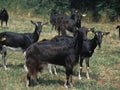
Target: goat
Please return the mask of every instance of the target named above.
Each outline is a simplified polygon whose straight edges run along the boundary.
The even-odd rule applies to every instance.
[[[32,21],[30,22],[35,25],[35,29],[33,33],[22,33],[8,32],[4,32],[0,33],[0,51],[2,55],[3,65],[3,66],[5,69],[6,70],[7,69],[6,64],[6,58],[5,60],[7,50],[8,48],[14,50],[22,50],[23,52],[33,43],[37,42],[39,38],[41,32],[42,30],[42,26],[45,25],[41,23],[43,22],[38,22],[36,23]]]
[[[65,14],[59,14],[55,9],[51,9],[50,18],[50,22],[52,25],[52,31],[55,26],[55,29],[57,29],[57,25],[59,21],[59,20],[67,18],[71,18],[67,15]]]
[[[66,71],[66,80],[65,84],[64,84],[66,88],[70,87],[73,85],[71,84],[72,78],[72,70],[74,65],[78,62],[79,58],[79,54],[81,50],[82,44],[84,37],[83,33],[79,30],[78,30],[74,33],[76,33],[74,38],[69,36],[61,36],[57,38],[62,38],[65,40],[59,41],[53,41],[58,39],[55,38],[54,40],[50,41],[38,42],[33,44],[29,47],[28,47],[26,51],[26,54],[25,59],[26,57],[25,65],[28,72],[27,73],[27,86],[31,86],[30,80],[31,82],[31,77],[33,77],[34,80],[37,84],[37,73],[43,69],[43,65],[47,63],[55,64],[57,65],[64,66]],[[71,38],[71,40],[69,41],[67,39],[67,38]],[[68,42],[67,44],[66,41],[68,41]]]
[[[7,21],[8,23],[9,16],[5,8],[1,9],[0,10],[0,16],[1,24],[1,28],[3,25],[3,21],[5,21],[6,22],[6,26],[7,26]]]
[[[92,55],[93,55],[94,51],[97,46],[98,45],[100,49],[102,41],[102,37],[105,35],[107,35],[111,32],[106,32],[96,31],[92,30],[92,31],[95,35],[93,39],[89,40],[89,39],[84,40],[82,46],[82,50],[80,54],[80,66],[79,75],[79,79],[82,79],[81,75],[82,71],[82,66],[84,58],[86,62],[86,68],[87,72],[86,73],[87,79],[91,78],[89,76],[89,60]]]
[[[66,38],[68,39],[64,38],[60,37],[61,36],[56,36],[56,37],[51,40],[51,41],[58,42],[62,41],[62,43],[66,44],[70,42],[72,38]],[[57,73],[56,66],[54,65],[49,64],[48,66],[49,72],[51,74],[55,73],[53,74],[57,75]],[[87,33],[92,31],[91,30],[91,28],[89,31],[89,29],[85,27],[81,27],[80,29],[84,34],[84,38],[87,38]],[[53,68],[53,73],[52,70],[52,66]],[[45,41],[45,40],[44,39],[44,41]]]
[[[120,39],[120,25],[119,25],[115,28],[119,30],[119,41]]]
[[[78,27],[76,28],[81,28],[81,24],[82,14],[79,12],[74,12],[73,14],[72,12],[71,18],[66,18],[59,21],[57,25],[58,29],[57,27],[58,31],[58,35],[60,35],[60,31],[62,35],[66,35],[66,30],[71,31],[69,32],[74,32],[75,28]]]
[[[75,26],[78,28],[82,27],[81,26],[81,22],[82,16],[84,16],[81,12],[75,11],[75,10],[74,8],[71,12],[71,20],[72,18],[75,22]]]
[[[75,25],[78,29],[79,28],[81,27],[81,23],[82,15],[80,12],[75,12],[74,10],[71,14],[71,16],[65,15],[67,14],[59,14],[55,11],[57,10],[52,9],[51,12],[50,18],[50,22],[52,25],[52,30],[55,25],[55,29],[57,29],[58,33],[58,35],[63,34],[61,35],[66,35],[66,31],[64,30],[67,30],[71,32],[75,31],[74,30]]]

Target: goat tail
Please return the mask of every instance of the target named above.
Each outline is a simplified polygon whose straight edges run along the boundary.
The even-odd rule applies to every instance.
[[[31,65],[30,66],[30,62],[26,59],[24,66],[25,71],[29,72],[29,69]]]
[[[24,57],[26,57],[26,50],[23,54]]]

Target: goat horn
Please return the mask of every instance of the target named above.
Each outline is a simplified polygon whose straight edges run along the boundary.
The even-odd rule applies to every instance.
[[[111,33],[109,32],[103,32],[103,35],[107,35]]]
[[[89,31],[95,32],[95,27],[91,28],[90,29]]]
[[[37,26],[35,22],[31,20],[31,23],[35,25],[36,26]]]
[[[120,28],[119,24],[116,28],[116,29]]]

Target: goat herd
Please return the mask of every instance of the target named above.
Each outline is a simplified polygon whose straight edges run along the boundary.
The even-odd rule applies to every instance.
[[[84,58],[86,62],[86,75],[88,79],[90,78],[89,75],[89,58],[93,55],[94,51],[97,46],[101,47],[102,39],[102,38],[104,35],[108,35],[110,32],[95,31],[95,28],[93,28],[89,29],[85,27],[81,27],[81,20],[84,15],[83,15],[79,12],[77,12],[73,9],[70,16],[69,16],[65,14],[60,14],[55,11],[57,10],[52,9],[51,12],[50,18],[50,22],[52,25],[52,29],[55,28],[58,32],[58,36],[56,36],[53,38],[49,40],[45,39],[41,41],[37,42],[39,38],[40,34],[42,30],[42,26],[46,24],[41,22],[40,21],[36,23],[31,20],[31,23],[35,25],[35,29],[33,33],[25,33],[5,32],[1,32],[0,35],[0,51],[2,55],[3,65],[4,69],[7,69],[6,64],[6,58],[5,58],[7,54],[7,48],[14,49],[19,49],[23,51],[25,56],[25,64],[24,66],[27,72],[27,86],[31,86],[31,79],[35,80],[34,81],[34,85],[38,83],[37,73],[41,71],[46,64],[49,64],[50,68],[52,64],[56,72],[56,65],[64,66],[65,67],[66,77],[66,81],[64,85],[67,88],[72,86],[72,74],[74,65],[79,62],[80,63],[79,78],[80,79],[82,79],[81,75],[82,71],[82,65]],[[1,26],[3,25],[3,21],[5,21],[7,27],[7,22],[9,18],[7,12],[4,7],[4,9],[0,9],[0,14]],[[87,34],[88,32],[92,32],[94,35],[93,39],[89,39],[87,38]],[[66,30],[67,30],[73,33],[73,36],[69,36],[66,34]],[[120,32],[120,26],[117,26],[116,29],[119,28],[119,34]],[[52,73],[51,69],[50,69],[50,73]],[[54,73],[57,74],[57,72]]]

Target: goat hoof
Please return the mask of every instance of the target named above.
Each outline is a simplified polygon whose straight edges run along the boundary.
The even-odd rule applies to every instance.
[[[88,80],[91,78],[87,77]]]
[[[57,73],[53,73],[56,75],[57,75]]]
[[[4,68],[5,70],[9,70],[9,68],[5,67]]]
[[[49,71],[49,74],[52,75],[53,74],[52,71]]]
[[[67,83],[64,84],[65,88],[71,88],[73,86],[70,82],[70,84],[65,84]]]
[[[30,84],[28,80],[26,83],[26,87],[30,87]]]
[[[82,80],[81,76],[80,78],[79,76],[79,80]]]

